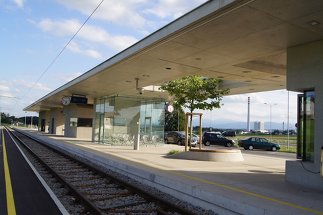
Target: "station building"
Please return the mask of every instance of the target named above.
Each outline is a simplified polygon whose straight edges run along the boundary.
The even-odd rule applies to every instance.
[[[230,89],[230,94],[237,94],[282,89],[299,92],[298,105],[298,148],[297,159],[286,162],[286,180],[295,183],[323,190],[323,183],[321,155],[323,144],[323,85],[323,1],[289,0],[215,0],[209,1],[174,21],[68,83],[62,86],[25,108],[25,110],[39,112],[41,131],[72,137],[87,138],[99,143],[123,143],[137,145],[162,141],[165,109],[164,105],[168,98],[166,92],[160,92],[158,86],[167,81],[193,74],[221,79],[224,83],[221,87]]]

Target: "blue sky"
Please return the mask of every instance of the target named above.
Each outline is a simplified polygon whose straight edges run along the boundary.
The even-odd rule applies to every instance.
[[[101,0],[0,0],[0,27],[1,39],[0,66],[1,70],[0,87],[0,111],[19,116],[25,115],[22,109],[60,86],[85,72],[139,40],[162,27],[192,9],[205,2],[205,0],[123,0],[114,1],[105,0],[96,12],[62,54],[46,73],[41,77],[46,69]],[[269,107],[262,103],[280,104],[272,106],[272,121],[282,122],[287,120],[287,91],[275,91],[275,92],[230,96],[223,99],[223,109],[205,113],[205,117],[211,119],[215,122],[246,121],[247,97],[251,97],[252,107],[251,121],[269,121]],[[295,93],[290,93],[290,119],[293,124],[296,120],[296,98]]]

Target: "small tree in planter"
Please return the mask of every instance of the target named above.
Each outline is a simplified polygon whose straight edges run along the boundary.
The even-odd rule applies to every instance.
[[[220,108],[220,103],[223,96],[229,94],[229,89],[220,89],[221,80],[213,78],[206,78],[196,75],[192,75],[178,79],[167,82],[161,85],[161,89],[167,91],[172,97],[173,102],[174,106],[187,108],[190,112],[190,125],[191,131],[190,140],[192,137],[192,116],[195,109],[206,110],[211,110],[215,108]]]

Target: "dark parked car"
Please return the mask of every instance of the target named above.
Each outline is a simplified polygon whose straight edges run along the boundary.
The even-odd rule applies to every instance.
[[[236,135],[236,131],[232,130],[229,130],[222,132],[222,135],[226,137],[235,137]]]
[[[251,137],[243,140],[239,140],[238,144],[239,146],[244,148],[245,150],[250,149],[248,150],[259,149],[276,151],[280,149],[280,145],[279,144],[268,141],[266,138],[256,137]]]
[[[175,143],[179,145],[185,145],[185,132],[183,131],[170,131],[169,133],[168,131],[165,137],[165,143],[167,144],[171,143]],[[192,140],[192,146],[194,147],[198,144],[199,140],[199,138],[198,137],[193,135]],[[189,145],[190,143],[190,137],[189,135],[188,139]]]
[[[234,140],[229,139],[223,136],[218,132],[205,132],[203,135],[203,144],[207,146],[215,144],[218,145],[223,145],[227,147],[230,147],[234,145]]]

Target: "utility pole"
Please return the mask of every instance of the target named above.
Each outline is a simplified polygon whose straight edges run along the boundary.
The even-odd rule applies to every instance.
[[[290,115],[289,110],[289,105],[290,107],[289,99],[290,101],[289,96],[289,90],[288,92],[288,104],[287,119],[287,149],[289,149],[290,145],[289,129],[289,116],[290,118],[289,113]]]
[[[265,105],[269,105],[270,109],[270,132],[269,130],[271,139],[272,141],[272,107],[273,105],[277,105],[278,104],[264,103]]]
[[[250,132],[250,97],[248,97],[248,106],[247,121],[247,131]]]

